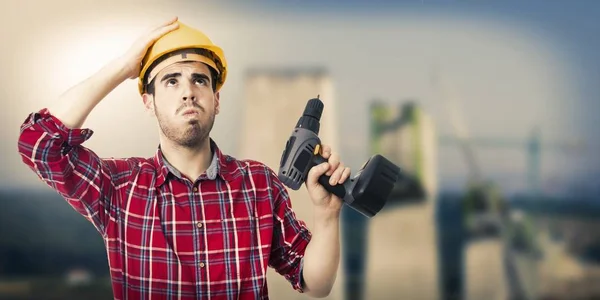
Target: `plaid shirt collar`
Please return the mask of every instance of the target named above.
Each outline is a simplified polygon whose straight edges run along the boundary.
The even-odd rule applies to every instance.
[[[237,168],[230,157],[222,153],[212,138],[210,138],[210,144],[213,155],[211,163],[205,172],[197,180],[215,180],[218,176],[227,181],[231,180]],[[159,187],[166,182],[169,175],[170,174],[178,178],[182,179],[181,173],[176,169],[165,159],[160,147],[159,145],[154,157],[153,161],[157,170],[159,170],[155,184],[156,187]]]

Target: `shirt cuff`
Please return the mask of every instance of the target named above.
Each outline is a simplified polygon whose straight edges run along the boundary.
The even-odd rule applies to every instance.
[[[30,114],[23,125],[23,130],[34,129],[41,129],[55,138],[62,139],[67,146],[76,146],[81,144],[87,140],[92,136],[93,132],[91,129],[84,128],[78,129],[80,128],[72,129],[67,127],[58,118],[51,114],[47,107],[37,112],[34,112]]]

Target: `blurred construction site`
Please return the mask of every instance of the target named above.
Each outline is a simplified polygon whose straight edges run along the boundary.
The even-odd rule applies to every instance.
[[[228,55],[231,72],[221,95],[222,105],[212,135],[223,151],[235,157],[257,159],[277,171],[285,145],[308,100],[318,95],[325,105],[319,138],[341,154],[342,159],[355,173],[371,156],[379,153],[401,167],[402,175],[382,212],[369,219],[346,206],[342,215],[342,259],[334,291],[325,299],[501,299],[505,300],[600,299],[600,180],[600,136],[596,130],[600,106],[597,93],[600,42],[590,37],[599,31],[600,4],[535,1],[473,2],[451,5],[442,1],[420,1],[390,5],[335,1],[323,6],[316,1],[307,1],[302,5],[264,0],[249,5],[245,2],[193,1],[136,4],[101,1],[97,3],[62,0],[55,3],[29,0],[5,4],[2,16],[3,39],[10,42],[0,48],[0,64],[5,66],[0,92],[4,107],[0,137],[7,142],[0,146],[3,169],[0,173],[0,299],[106,299],[112,296],[103,241],[90,224],[74,212],[63,199],[41,184],[22,163],[15,150],[19,126],[29,112],[42,108],[64,90],[88,76],[115,55],[126,49],[142,28],[167,15],[178,15],[182,21],[206,30]],[[86,122],[96,133],[85,145],[104,157],[151,156],[157,147],[156,124],[144,112],[133,81],[122,84],[102,102]],[[293,290],[287,281],[271,269],[269,278],[270,299],[309,299]],[[295,213],[311,227],[314,211],[305,189],[290,192]],[[13,26],[28,19],[29,26]]]

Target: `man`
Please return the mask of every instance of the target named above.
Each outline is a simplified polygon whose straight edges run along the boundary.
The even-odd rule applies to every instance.
[[[22,126],[19,141],[19,150],[23,160],[43,181],[62,195],[75,210],[87,218],[101,234],[106,245],[114,295],[115,299],[268,299],[266,277],[267,267],[272,267],[292,284],[293,288],[314,297],[323,297],[329,294],[335,279],[339,261],[339,217],[342,201],[318,184],[317,179],[322,174],[330,175],[332,184],[343,183],[351,173],[325,145],[323,155],[329,162],[311,168],[306,185],[314,206],[314,227],[310,232],[304,223],[295,217],[287,191],[272,170],[263,164],[252,160],[238,160],[222,153],[209,135],[220,108],[220,89],[226,78],[227,66],[222,50],[211,42],[202,32],[184,25],[174,18],[141,37],[122,57],[114,60],[95,74],[66,92],[50,107],[31,114]],[[108,93],[127,78],[137,78],[144,105],[158,119],[160,144],[153,158],[102,159],[81,144],[92,136],[92,131],[81,128],[87,116]]]

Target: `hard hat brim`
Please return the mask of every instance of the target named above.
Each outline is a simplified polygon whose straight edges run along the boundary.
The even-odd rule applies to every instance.
[[[152,79],[164,68],[171,64],[183,61],[196,61],[204,63],[213,68],[214,68],[217,73],[216,91],[220,90],[221,87],[226,78],[226,62],[218,60],[224,56],[223,51],[220,47],[212,45],[185,45],[158,53],[152,61],[147,61],[141,71],[138,80],[138,85],[139,93],[142,94],[145,92],[145,85],[151,82]],[[155,65],[155,62],[161,59],[165,56],[174,52],[178,52],[182,50],[192,50],[195,49],[204,49],[213,52],[216,60],[200,55],[189,56],[188,59],[178,55],[173,59],[167,58],[166,60],[162,61]],[[148,76],[148,82],[144,84],[144,82]]]

